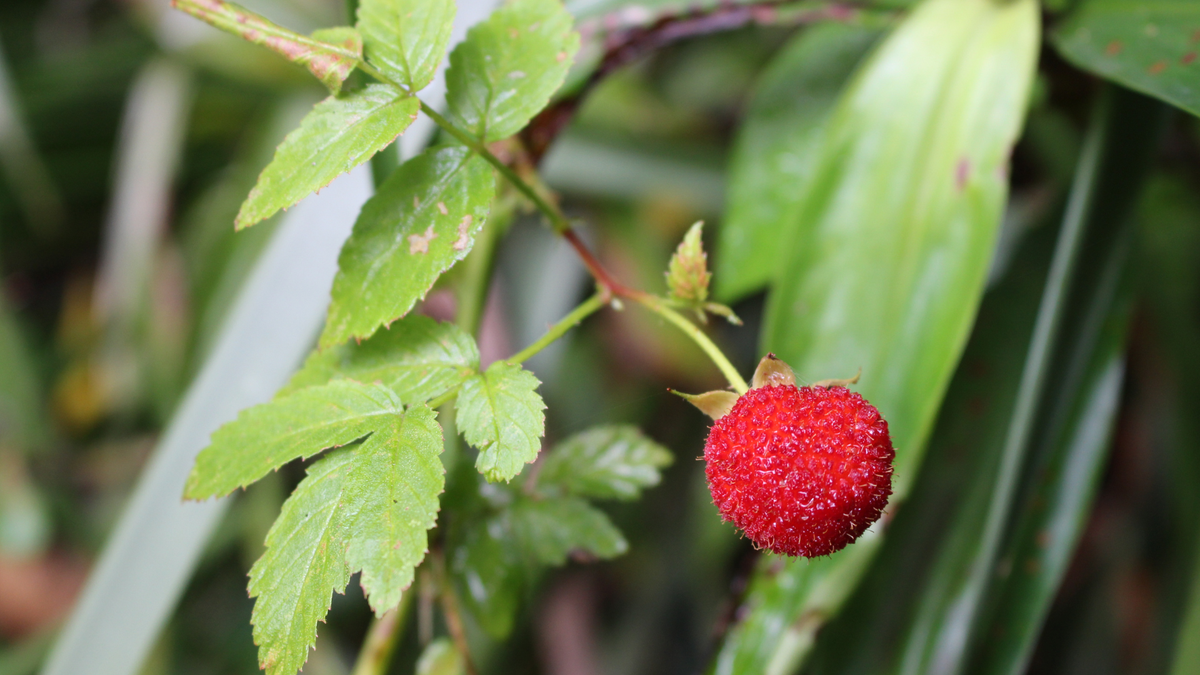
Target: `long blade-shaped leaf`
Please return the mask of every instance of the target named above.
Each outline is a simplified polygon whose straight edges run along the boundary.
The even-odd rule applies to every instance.
[[[1086,0],[1080,2],[1054,33],[1054,44],[1069,61],[1082,68],[1177,106],[1200,116],[1200,88],[1196,84],[1200,73],[1200,48],[1195,33],[1200,23],[1200,4],[1189,0],[1161,0],[1153,2],[1130,2],[1126,0]]]
[[[831,23],[815,27],[798,35],[776,56],[758,81],[747,115],[738,133],[730,162],[727,209],[717,237],[715,282],[719,297],[728,302],[764,286],[775,276],[782,249],[780,245],[794,221],[794,213],[804,194],[804,186],[812,181],[823,131],[840,92],[856,66],[879,35],[878,31]]]
[[[924,604],[914,623],[917,627],[905,649],[905,662],[925,672],[953,674],[964,671],[973,639],[977,639],[983,600],[994,578],[1006,532],[1012,527],[1013,506],[1043,408],[1057,408],[1049,426],[1047,444],[1058,444],[1062,454],[1070,450],[1058,435],[1070,432],[1079,387],[1094,357],[1101,331],[1112,309],[1127,249],[1128,218],[1157,138],[1159,109],[1144,98],[1121,94],[1107,96],[1084,149],[1040,307],[1013,410],[995,472],[983,477],[979,492],[988,494],[988,501],[975,519],[960,518],[962,536],[956,537],[958,549],[939,560],[941,589]],[[1040,598],[1034,585],[1022,594],[1035,596],[1031,607],[1013,611],[1025,611],[1025,626],[1002,653],[1005,659],[991,664],[1020,672],[1034,634],[1027,625],[1039,625],[1053,592],[1042,591]],[[1074,532],[1062,532],[1060,560],[1047,560],[1045,581],[1056,587],[1082,522],[1074,522]],[[1098,421],[1100,437],[1080,452],[1092,460],[1105,449],[1111,417]],[[1075,497],[1077,511],[1087,508],[1089,492]],[[1067,319],[1074,319],[1061,339],[1071,347],[1061,344],[1059,333]],[[1069,365],[1053,382],[1055,363]],[[1123,334],[1123,324],[1117,323],[1118,336]],[[1104,400],[1096,404],[1104,412]]]
[[[54,650],[42,673],[46,675],[132,675],[138,668],[178,598],[211,531],[229,502],[181,503],[179,492],[209,434],[244,408],[269,399],[300,362],[319,326],[335,266],[335,250],[350,231],[350,215],[368,198],[370,178],[364,169],[343,179],[287,216],[238,298],[213,349],[164,434]]]
[[[812,184],[798,211],[800,228],[784,255],[784,269],[770,297],[764,347],[790,363],[805,378],[839,377],[863,369],[862,393],[888,418],[897,451],[893,501],[903,500],[915,474],[930,427],[976,311],[1006,194],[1006,162],[1024,113],[1036,55],[1038,30],[1037,4],[1026,0],[1001,4],[982,0],[929,0],[920,6],[865,64],[833,114]],[[717,660],[717,672],[787,672],[806,652],[816,628],[840,606],[865,567],[875,545],[870,534],[849,548],[822,560],[764,560],[749,591],[749,617],[731,632]]]

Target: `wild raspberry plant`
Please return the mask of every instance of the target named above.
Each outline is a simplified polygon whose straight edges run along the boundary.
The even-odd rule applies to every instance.
[[[493,637],[508,634],[532,553],[534,566],[562,565],[573,550],[608,559],[628,549],[621,534],[592,500],[635,498],[658,480],[673,456],[630,426],[601,426],[567,439],[546,455],[535,477],[524,468],[539,459],[545,420],[538,379],[520,365],[592,313],[628,301],[646,308],[681,329],[706,352],[737,393],[715,392],[716,399],[742,395],[728,417],[718,421],[709,440],[710,480],[718,507],[759,545],[793,555],[823,555],[847,544],[875,519],[886,502],[891,468],[886,427],[876,412],[866,456],[838,476],[859,499],[815,526],[779,530],[762,524],[777,515],[792,525],[810,513],[785,501],[806,489],[792,484],[779,504],[759,501],[752,518],[723,485],[751,488],[747,474],[728,473],[728,450],[746,442],[731,435],[728,427],[762,396],[761,382],[752,391],[715,344],[677,309],[693,311],[702,323],[710,312],[741,323],[727,307],[708,301],[709,272],[697,222],[668,263],[666,298],[628,287],[613,278],[586,247],[536,177],[513,169],[488,148],[512,137],[546,106],[567,75],[580,41],[560,0],[512,0],[474,28],[448,57],[446,111],[440,113],[418,97],[436,74],[448,46],[455,5],[444,0],[361,0],[355,25],[300,35],[221,0],[175,0],[175,7],[303,65],[332,91],[283,142],[237,214],[237,228],[248,227],[286,209],[389,146],[423,113],[441,128],[444,140],[394,169],[365,204],[339,257],[329,314],[316,351],[271,402],[249,409],[217,432],[197,460],[184,492],[192,500],[225,495],[296,459],[318,455],[267,535],[266,551],[249,572],[259,665],[272,674],[290,675],[303,667],[334,592],[342,592],[355,573],[377,617],[396,611],[421,567],[434,585],[460,659],[472,669],[460,613],[464,606]],[[509,188],[529,201],[577,252],[597,282],[597,293],[522,351],[484,368],[474,339],[487,275],[466,275],[458,280],[459,317],[450,324],[411,312],[444,272],[469,255],[490,262],[505,209],[497,206],[497,172]],[[446,472],[442,452],[457,445],[443,430],[448,419],[473,451],[476,473]],[[371,672],[382,672],[395,631],[385,619],[369,635]],[[487,559],[494,577],[483,595],[467,572],[478,559]],[[836,422],[853,427],[825,440],[859,448],[855,414]],[[830,477],[795,472],[795,461],[771,480],[812,482]],[[448,505],[442,501],[448,479],[467,497]],[[875,410],[850,394],[837,394],[862,410]]]

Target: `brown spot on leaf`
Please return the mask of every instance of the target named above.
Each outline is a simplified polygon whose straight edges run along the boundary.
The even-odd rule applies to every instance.
[[[564,51],[560,51],[555,57],[557,62],[561,62],[565,60],[567,56],[566,52]]]
[[[1167,67],[1167,63],[1164,59],[1163,61],[1159,61],[1151,65],[1148,69],[1148,73],[1152,75],[1157,75],[1162,73]]]
[[[965,188],[970,175],[971,166],[968,158],[961,158],[956,166],[955,173],[955,181],[957,189],[961,191]]]
[[[407,237],[410,244],[410,254],[427,253],[429,244],[437,236],[432,225],[427,228],[423,235],[412,234]]]
[[[1123,48],[1123,44],[1117,40],[1113,40],[1106,46],[1105,51],[1106,55],[1111,56],[1115,56],[1121,52]]]
[[[444,203],[440,201],[436,204],[438,211],[443,215],[448,215],[448,210]]]
[[[469,229],[473,219],[471,215],[465,215],[460,223],[458,227],[458,237],[452,247],[457,251],[464,251],[470,243],[469,236]]]
[[[413,199],[413,208],[415,209],[419,208],[420,204],[420,200],[418,196],[414,194]]]
[[[1193,51],[1187,53],[1182,56],[1180,61],[1182,65],[1188,65],[1196,61],[1197,57],[1197,52]]]

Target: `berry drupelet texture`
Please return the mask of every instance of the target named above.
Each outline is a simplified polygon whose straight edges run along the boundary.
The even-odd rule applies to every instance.
[[[873,405],[844,387],[799,387],[789,385],[756,387],[739,397],[730,411],[714,422],[705,448],[706,472],[712,496],[723,518],[739,527],[758,547],[793,556],[815,557],[834,553],[857,539],[881,514],[891,493],[893,450],[887,424]]]

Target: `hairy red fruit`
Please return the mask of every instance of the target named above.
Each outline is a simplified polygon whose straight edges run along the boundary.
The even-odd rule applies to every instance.
[[[845,387],[802,387],[784,385],[756,387],[739,397],[733,408],[714,423],[705,446],[706,472],[712,496],[723,518],[739,527],[758,547],[793,556],[815,557],[834,553],[857,539],[881,515],[890,495],[894,453],[886,422],[875,407]]]

